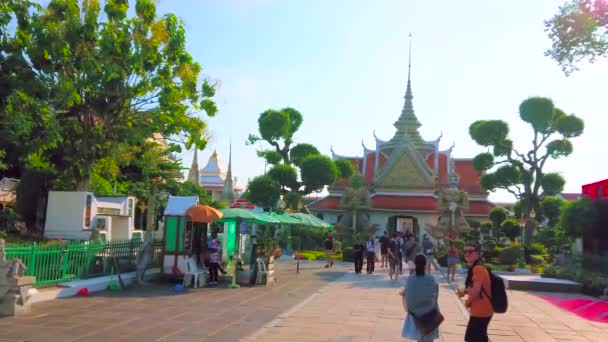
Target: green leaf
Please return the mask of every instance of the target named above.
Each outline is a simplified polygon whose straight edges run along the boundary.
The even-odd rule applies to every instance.
[[[492,154],[488,153],[482,153],[478,155],[473,159],[473,165],[475,169],[481,172],[486,171],[490,169],[494,166],[494,157]]]
[[[508,124],[506,122],[499,120],[479,120],[470,125],[469,132],[472,138],[479,144],[483,146],[487,146],[496,145],[505,140],[509,132]]]
[[[341,178],[351,178],[355,172],[356,172],[355,167],[351,161],[347,159],[343,158],[338,158],[340,159],[335,160],[336,167],[338,168],[339,176]]]
[[[522,120],[531,124],[535,131],[546,133],[549,133],[552,127],[552,123],[555,115],[556,114],[555,107],[552,100],[544,97],[532,97],[525,100],[521,103],[519,108],[520,116]]]
[[[566,115],[559,118],[557,125],[557,130],[563,135],[567,138],[580,136],[584,130],[584,124],[583,120],[579,118],[574,115]]]
[[[338,176],[338,170],[334,162],[328,157],[321,155],[310,155],[303,160],[300,166],[302,182],[305,186],[306,192],[319,191],[323,189],[326,186],[334,184]]]
[[[558,158],[562,156],[567,156],[571,154],[573,150],[572,144],[569,140],[565,139],[561,139],[559,140],[555,140],[547,144],[546,148],[549,155],[553,158]]]
[[[565,184],[565,180],[562,176],[557,173],[547,173],[542,176],[541,183],[543,190],[546,195],[556,195],[562,192]]]
[[[290,153],[289,151],[290,160],[294,165],[299,166],[303,160],[307,157],[311,155],[321,155],[317,148],[310,144],[300,143],[291,148]]]

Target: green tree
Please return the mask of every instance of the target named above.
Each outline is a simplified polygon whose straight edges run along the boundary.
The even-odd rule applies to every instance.
[[[522,228],[520,224],[517,219],[513,218],[509,218],[502,222],[500,226],[500,229],[504,235],[512,241],[514,242],[517,237],[521,235],[521,232]]]
[[[548,220],[548,227],[554,227],[559,223],[560,214],[566,203],[563,199],[553,196],[544,196],[540,204],[542,211],[542,216]]]
[[[489,217],[492,223],[492,228],[493,236],[497,237],[498,235],[499,230],[503,222],[507,219],[509,215],[508,211],[505,208],[498,206],[493,209],[489,212]]]
[[[579,69],[574,65],[583,60],[587,59],[593,62],[599,57],[604,57],[608,55],[608,0],[570,0],[558,9],[558,13],[545,22],[545,29],[552,41],[552,47],[545,54],[557,61],[567,75]]]
[[[0,149],[6,152],[6,172],[18,177],[31,170],[43,174],[47,188],[66,190],[90,189],[93,180],[100,192],[114,191],[125,165],[114,160],[116,149],[126,149],[130,155],[141,154],[144,143],[155,134],[170,140],[169,152],[178,151],[181,145],[203,148],[207,140],[205,123],[198,113],[202,111],[209,116],[214,116],[218,109],[212,99],[215,91],[213,85],[199,79],[202,69],[186,50],[184,23],[171,13],[158,18],[153,0],[137,0],[130,18],[128,0],[106,1],[103,7],[98,0],[51,0],[44,9],[25,0],[9,0],[0,4],[0,71],[3,86],[0,93]],[[109,172],[116,165],[120,173]],[[110,170],[104,166],[115,164]]]
[[[264,150],[258,150],[257,154],[273,167],[266,174],[273,179],[277,185],[285,203],[292,209],[297,209],[301,204],[301,200],[303,196],[312,192],[322,190],[325,186],[333,184],[339,176],[339,172],[350,172],[343,163],[339,170],[337,164],[329,158],[321,155],[317,148],[310,144],[304,143],[294,144],[293,136],[298,130],[303,120],[302,115],[296,110],[292,108],[285,108],[281,110],[268,110],[262,113],[258,120],[258,127],[259,135],[249,134],[247,144],[252,145],[263,140],[273,148]]]
[[[336,167],[338,168],[339,173],[339,177],[342,178],[350,179],[355,173],[356,172],[355,168],[352,163],[348,160],[344,158],[340,158],[335,160]]]
[[[593,232],[594,227],[597,221],[597,209],[592,199],[588,197],[583,197],[582,199],[570,202],[565,208],[561,214],[559,223],[567,235],[573,237],[578,238]]]
[[[245,193],[245,197],[254,204],[267,209],[274,208],[280,198],[280,185],[271,177],[267,175],[261,175],[263,176],[258,176],[251,180],[248,185]]]
[[[480,182],[483,188],[489,191],[493,191],[497,189],[505,189],[515,196],[518,200],[522,200],[522,213],[526,220],[525,239],[526,246],[530,244],[535,225],[530,218],[530,211],[540,212],[539,207],[541,187],[546,195],[552,195],[561,192],[559,185],[564,183],[557,181],[560,175],[544,172],[545,165],[548,160],[568,156],[573,150],[570,139],[582,134],[584,127],[583,121],[575,115],[568,115],[554,106],[553,101],[547,98],[537,97],[531,97],[522,102],[519,108],[520,118],[525,122],[529,124],[533,131],[532,145],[529,151],[523,152],[514,147],[513,142],[509,137],[509,127],[507,123],[501,120],[479,120],[470,125],[469,131],[472,138],[480,145],[492,148],[492,152],[485,152],[475,157],[473,162],[476,169],[483,173]]]

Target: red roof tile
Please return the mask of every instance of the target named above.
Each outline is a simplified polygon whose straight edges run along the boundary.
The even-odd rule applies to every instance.
[[[482,193],[483,191],[479,183],[480,181],[480,174],[473,166],[472,159],[454,159],[454,165],[456,173],[459,176],[460,180],[459,188],[467,192],[472,193]]]
[[[386,195],[376,195],[371,198],[371,205],[373,208],[382,209],[409,210],[435,211],[437,208],[436,198],[432,197],[414,196]]]
[[[310,204],[308,207],[312,209],[339,209],[340,201],[340,197],[338,196],[331,196],[331,195]]]
[[[440,152],[439,157],[439,166],[438,164],[439,172],[439,182],[441,186],[447,186],[447,155],[444,153]],[[427,165],[429,166],[431,170],[434,170],[434,153],[431,153],[427,156],[426,161]]]
[[[465,211],[465,216],[466,214],[479,215],[488,215],[491,210],[495,207],[495,205],[487,201],[470,201],[469,204],[469,209]]]

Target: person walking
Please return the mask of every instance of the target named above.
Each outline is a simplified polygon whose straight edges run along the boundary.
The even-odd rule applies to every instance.
[[[426,233],[425,235],[424,233],[422,243],[423,253],[425,256],[427,260],[426,271],[430,273],[431,269],[431,265],[432,263],[435,250],[435,246],[433,242]]]
[[[387,231],[384,231],[383,235],[379,238],[381,257],[381,267],[387,267],[388,265],[388,246],[390,242],[390,239]]]
[[[367,264],[366,268],[367,274],[373,274],[375,266],[376,253],[375,250],[375,239],[373,235],[372,234],[366,242]]]
[[[409,275],[414,274],[414,259],[416,255],[420,252],[420,248],[418,246],[416,241],[416,237],[414,235],[410,235],[408,240],[404,245],[405,256],[407,261],[406,264],[407,265],[409,270]]]
[[[356,237],[353,245],[354,261],[355,274],[360,274],[362,269],[363,263],[364,246],[363,245],[360,238]]]
[[[465,289],[459,289],[457,294],[461,297],[468,296],[464,304],[469,310],[470,316],[466,331],[464,340],[467,342],[488,342],[488,326],[494,313],[494,310],[489,296],[492,292],[490,275],[486,267],[481,263],[480,256],[480,246],[476,243],[467,243],[464,248],[464,256],[465,260],[470,266],[465,283]]]
[[[396,234],[395,232],[389,242],[388,248],[389,268],[389,276],[391,280],[397,280],[398,275],[399,249],[400,249],[397,232]]]
[[[425,272],[427,262],[426,258],[422,253],[415,256],[415,273],[407,277],[405,281],[405,286],[400,290],[399,294],[404,297],[404,302],[407,312],[404,322],[402,332],[402,337],[412,340],[428,342],[439,338],[438,326],[444,320],[439,311],[438,300],[439,289],[438,284],[433,276]]]
[[[447,259],[448,271],[447,278],[448,282],[453,282],[455,276],[456,266],[459,260],[459,253],[453,241],[449,241],[449,245],[447,253]],[[451,279],[450,277],[451,274]]]
[[[209,260],[209,285],[216,285],[218,282],[218,275],[219,265],[221,261],[221,256],[220,252],[219,245],[215,245],[210,249]]]
[[[399,244],[398,253],[398,262],[399,274],[403,274],[403,260],[404,256],[403,249],[405,242],[402,232],[399,232],[397,237],[398,239],[398,246]]]
[[[327,263],[325,266],[325,268],[333,267],[333,260],[334,244],[332,236],[328,233],[326,239],[324,242],[324,246]]]

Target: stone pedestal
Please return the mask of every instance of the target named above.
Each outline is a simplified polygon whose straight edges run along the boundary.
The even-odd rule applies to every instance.
[[[2,284],[0,284],[0,316],[16,316],[30,313],[31,305],[29,301],[28,292],[35,280],[35,277],[25,276],[18,278],[10,278]]]

